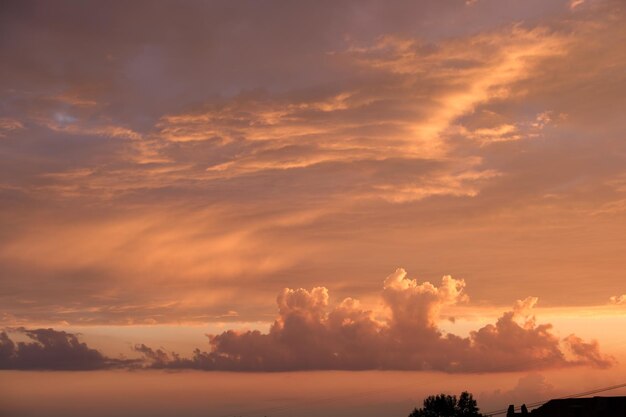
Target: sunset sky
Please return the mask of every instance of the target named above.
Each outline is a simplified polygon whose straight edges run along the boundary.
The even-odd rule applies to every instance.
[[[428,393],[472,391],[484,412],[626,382],[626,4],[623,0],[225,1],[8,1],[0,3],[0,414],[10,416],[284,416],[407,415]]]

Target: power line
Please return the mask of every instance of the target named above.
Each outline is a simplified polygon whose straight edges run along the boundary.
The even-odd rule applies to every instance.
[[[600,393],[621,388],[626,387],[626,382],[621,384],[615,385],[583,392],[559,397],[557,399],[577,398]],[[508,409],[501,409],[485,413],[484,414],[488,416],[495,416],[507,413]],[[551,400],[544,400],[536,402],[528,404],[527,403],[527,407],[532,408],[540,406],[546,403]],[[516,410],[520,409],[518,407]]]

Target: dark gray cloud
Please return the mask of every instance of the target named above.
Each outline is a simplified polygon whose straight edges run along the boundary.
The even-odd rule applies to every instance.
[[[80,341],[77,335],[52,329],[33,329],[17,328],[10,331],[27,337],[30,341],[26,342],[22,341],[14,342],[6,331],[0,331],[0,369],[9,370],[68,370],[72,371],[110,369],[130,366],[136,361],[130,360],[108,358],[99,351],[90,347],[85,343]]]

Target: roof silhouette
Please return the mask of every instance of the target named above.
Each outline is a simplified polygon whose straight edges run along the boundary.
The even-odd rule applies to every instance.
[[[556,399],[551,400],[529,413],[523,405],[520,413],[515,413],[514,406],[510,405],[507,413],[507,417],[521,416],[542,417],[626,417],[626,396],[608,397],[596,397],[587,398],[578,398]]]

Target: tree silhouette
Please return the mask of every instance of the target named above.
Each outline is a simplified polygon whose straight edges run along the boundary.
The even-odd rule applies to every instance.
[[[473,398],[472,394],[466,391],[461,393],[456,406],[457,413],[456,416],[461,416],[465,417],[474,416],[482,416],[479,412],[479,408],[477,406],[477,402]]]
[[[459,397],[442,394],[427,397],[423,402],[423,408],[418,409],[416,407],[408,417],[482,417],[477,406],[477,402],[473,398],[472,394],[464,391]]]

